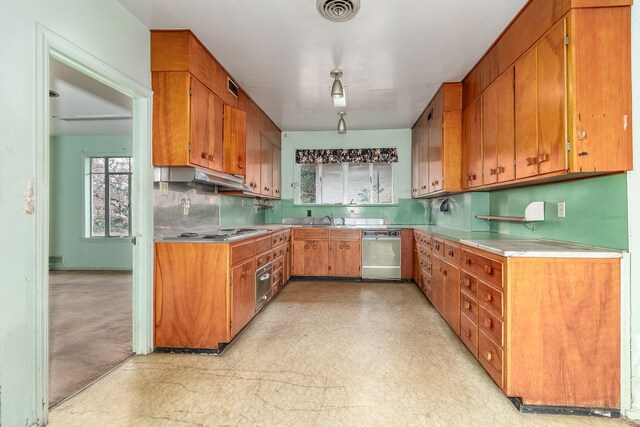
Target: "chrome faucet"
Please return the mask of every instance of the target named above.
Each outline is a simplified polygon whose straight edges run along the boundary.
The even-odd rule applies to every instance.
[[[333,223],[333,215],[332,213],[329,215],[325,215],[324,219],[325,218],[329,220],[329,224],[332,225]]]

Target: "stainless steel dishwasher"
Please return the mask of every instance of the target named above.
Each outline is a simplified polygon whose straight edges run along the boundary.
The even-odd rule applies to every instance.
[[[362,278],[367,279],[390,280],[401,280],[401,229],[364,229],[362,236]]]

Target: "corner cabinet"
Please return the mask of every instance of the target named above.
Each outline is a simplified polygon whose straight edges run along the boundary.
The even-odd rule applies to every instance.
[[[462,99],[462,88],[461,83],[444,83],[430,102],[412,129],[412,197],[419,197],[461,190],[460,176],[462,117],[461,113]]]

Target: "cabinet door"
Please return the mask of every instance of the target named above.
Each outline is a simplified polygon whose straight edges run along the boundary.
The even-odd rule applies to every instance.
[[[514,166],[515,151],[514,130],[514,93],[513,68],[510,68],[485,90],[482,95],[483,179],[485,185],[513,180],[515,171]]]
[[[257,128],[249,123],[247,125],[246,148],[246,167],[245,184],[251,187],[254,193],[260,193],[261,185],[261,156],[260,149],[261,145],[260,140],[260,134]]]
[[[231,324],[231,334],[233,338],[253,317],[255,313],[255,259],[251,260],[237,266],[232,269],[232,295]]]
[[[307,241],[305,246],[304,255],[304,264],[305,276],[329,276],[329,241]]]
[[[285,284],[290,280],[292,273],[292,252],[291,247],[288,243],[286,246],[284,262],[284,275],[283,284]]]
[[[468,105],[463,112],[463,171],[462,184],[464,188],[470,188],[482,185],[482,127],[481,119],[482,111],[482,104],[481,97],[479,97]]]
[[[306,253],[309,247],[309,241],[303,240],[297,240],[293,242],[292,267],[292,276],[305,276],[305,265]]]
[[[429,122],[427,130],[428,135],[429,157],[428,161],[429,175],[429,193],[440,191],[443,189],[443,137],[442,116],[433,119]]]
[[[418,140],[419,148],[418,147],[419,155],[419,187],[418,194],[423,195],[428,194],[430,186],[429,179],[429,141],[428,132],[425,130],[419,138]]]
[[[246,162],[247,122],[246,113],[243,111],[228,105],[224,105],[224,147],[223,170],[225,173],[244,176],[246,175]]]
[[[459,306],[460,297],[459,278],[460,272],[459,268],[449,263],[443,262],[440,266],[441,270],[439,273],[442,280],[442,310],[441,312],[444,318],[454,331],[459,335],[460,333],[460,304]]]
[[[187,72],[153,72],[152,85],[154,93],[153,104],[153,164],[159,166],[198,164],[193,162],[192,157],[196,154],[195,150],[190,151],[190,111],[191,95],[190,97],[191,77]],[[198,152],[197,162],[201,162]]]
[[[537,154],[538,168],[538,173],[542,174],[566,170],[567,166],[565,144],[567,140],[565,123],[566,107],[565,65],[566,61],[566,47],[565,43],[566,29],[566,21],[562,20],[556,24],[546,36],[541,39],[537,46],[537,97],[538,119],[538,150]]]
[[[269,197],[273,195],[272,191],[273,171],[273,143],[263,134],[260,138],[261,141],[260,146],[260,150],[261,186],[260,194]]]
[[[272,186],[273,190],[272,193],[275,198],[280,199],[281,197],[281,190],[280,186],[281,178],[281,149],[275,144],[273,145],[272,160]]]
[[[500,76],[494,84],[496,87],[496,95],[497,109],[496,113],[497,129],[496,137],[497,151],[497,170],[498,182],[505,182],[515,179],[515,134],[514,89],[514,70],[512,66]]]
[[[530,177],[538,174],[537,156],[538,152],[537,97],[537,50],[533,48],[517,61],[515,65],[515,123],[516,179]]]
[[[419,188],[420,184],[419,179],[420,161],[419,152],[419,145],[416,141],[412,146],[412,197],[417,197],[419,194]]]
[[[329,273],[331,276],[342,277],[361,277],[361,245],[359,241],[353,240],[347,241],[330,241],[330,257],[331,261],[329,267]]]
[[[217,98],[209,89],[192,76],[191,78],[190,95],[190,162],[194,165],[221,171],[221,167],[215,168],[215,166],[222,166],[222,101]],[[220,120],[216,119],[218,114]],[[215,128],[219,125],[219,130]]]
[[[433,257],[431,281],[432,295],[431,301],[434,307],[442,314],[444,313],[444,294],[442,268],[443,261],[436,257]]]

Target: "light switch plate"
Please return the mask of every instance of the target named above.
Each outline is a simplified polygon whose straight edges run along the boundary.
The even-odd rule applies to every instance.
[[[558,209],[557,207],[558,213],[558,218],[565,218],[566,216],[566,206],[564,201],[560,202],[558,202]]]

